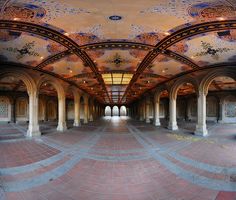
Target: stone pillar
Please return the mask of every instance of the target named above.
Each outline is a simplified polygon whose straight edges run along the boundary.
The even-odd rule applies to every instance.
[[[47,107],[46,103],[47,103],[45,98],[44,96],[42,100],[43,106],[43,120],[45,123],[46,119],[46,107]]]
[[[88,122],[88,113],[89,115],[88,111],[89,107],[88,109],[88,96],[85,96],[84,99],[84,124],[87,124]]]
[[[141,121],[143,121],[143,107],[142,103],[140,103],[139,110],[139,116],[140,114],[139,119]]]
[[[147,119],[146,118],[146,111],[145,100],[142,105],[143,111],[143,120]]]
[[[154,106],[154,125],[156,126],[160,126],[161,125],[160,120],[160,116],[159,118],[160,112],[159,113],[160,104],[159,99],[155,99]]]
[[[33,92],[29,92],[29,124],[27,132],[27,136],[29,137],[40,136],[41,134],[40,129],[39,131],[38,114],[38,95],[37,91],[31,91]]]
[[[221,97],[219,97],[219,102],[217,103],[219,103],[218,107],[219,105],[218,110],[218,117],[217,122],[219,123],[223,123],[224,120],[223,120],[225,117],[224,109],[225,109],[224,99]]]
[[[89,121],[91,121],[91,123],[94,119],[93,114],[94,116],[94,112],[93,105],[92,103],[89,108]]]
[[[120,116],[120,111],[121,107],[118,107],[118,115],[120,118],[121,114]]]
[[[66,119],[66,99],[65,94],[61,94],[59,95],[58,96],[58,122],[57,131],[63,131],[67,130]]]
[[[146,112],[145,117],[146,115],[145,121],[146,123],[150,123],[150,112],[149,114],[150,108],[150,99],[151,98],[147,97],[145,105],[146,109],[145,110]]]
[[[176,98],[170,98],[169,101],[169,122],[168,129],[173,130],[178,130],[177,122],[176,117]]]
[[[207,136],[208,134],[207,128],[206,125],[206,95],[203,91],[199,91],[198,102],[197,121],[197,123],[195,133],[197,135],[203,136]]]
[[[16,100],[14,96],[11,101],[11,121],[12,123],[16,123]]]
[[[81,125],[80,120],[80,95],[74,95],[74,122],[73,126],[78,127]]]

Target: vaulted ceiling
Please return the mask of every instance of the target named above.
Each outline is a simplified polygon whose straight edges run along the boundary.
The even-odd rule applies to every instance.
[[[101,0],[97,1],[93,0],[9,0],[0,0],[0,63],[13,63],[23,67],[27,67],[54,75],[71,83],[95,97],[100,102],[106,104],[126,104],[130,103],[152,88],[182,74],[198,70],[223,63],[236,63],[236,0],[224,0],[220,1],[214,0],[135,0]],[[220,79],[215,81],[212,90],[226,88],[230,88],[226,85],[236,86],[233,80]]]

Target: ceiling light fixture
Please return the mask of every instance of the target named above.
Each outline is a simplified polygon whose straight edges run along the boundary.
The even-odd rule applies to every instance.
[[[217,20],[222,21],[226,20],[225,19],[224,17],[218,17]]]

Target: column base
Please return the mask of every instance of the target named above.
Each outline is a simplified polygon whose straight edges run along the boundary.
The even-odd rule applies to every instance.
[[[67,130],[67,127],[66,123],[59,123],[57,127],[57,131],[58,131],[62,132]]]
[[[202,126],[198,126],[197,124],[196,129],[194,133],[195,135],[202,136],[207,136],[208,135],[208,131],[206,127]]]
[[[36,137],[41,136],[41,131],[40,133],[39,126],[38,125],[33,127],[30,125],[29,126],[27,131],[27,135],[25,136],[30,137]]]
[[[169,123],[168,128],[170,130],[178,130],[178,128],[177,123]]]
[[[154,120],[154,125],[157,126],[161,126],[161,124],[159,120],[157,121]]]
[[[81,123],[78,121],[74,121],[73,126],[77,127],[81,126]]]

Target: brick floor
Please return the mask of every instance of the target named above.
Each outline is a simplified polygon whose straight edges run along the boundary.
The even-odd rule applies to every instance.
[[[90,123],[77,128],[71,128],[63,133],[56,132],[51,124],[42,124],[42,130],[47,130],[41,138],[31,139],[20,137],[9,138],[11,134],[17,135],[23,132],[25,127],[8,125],[4,124],[0,125],[1,133],[4,137],[0,138],[0,200],[6,200],[105,200],[207,200],[236,200],[236,156],[235,125],[212,125],[209,138],[201,138],[179,132],[172,132],[166,129],[123,118],[113,117]],[[183,125],[190,130],[194,124]]]

